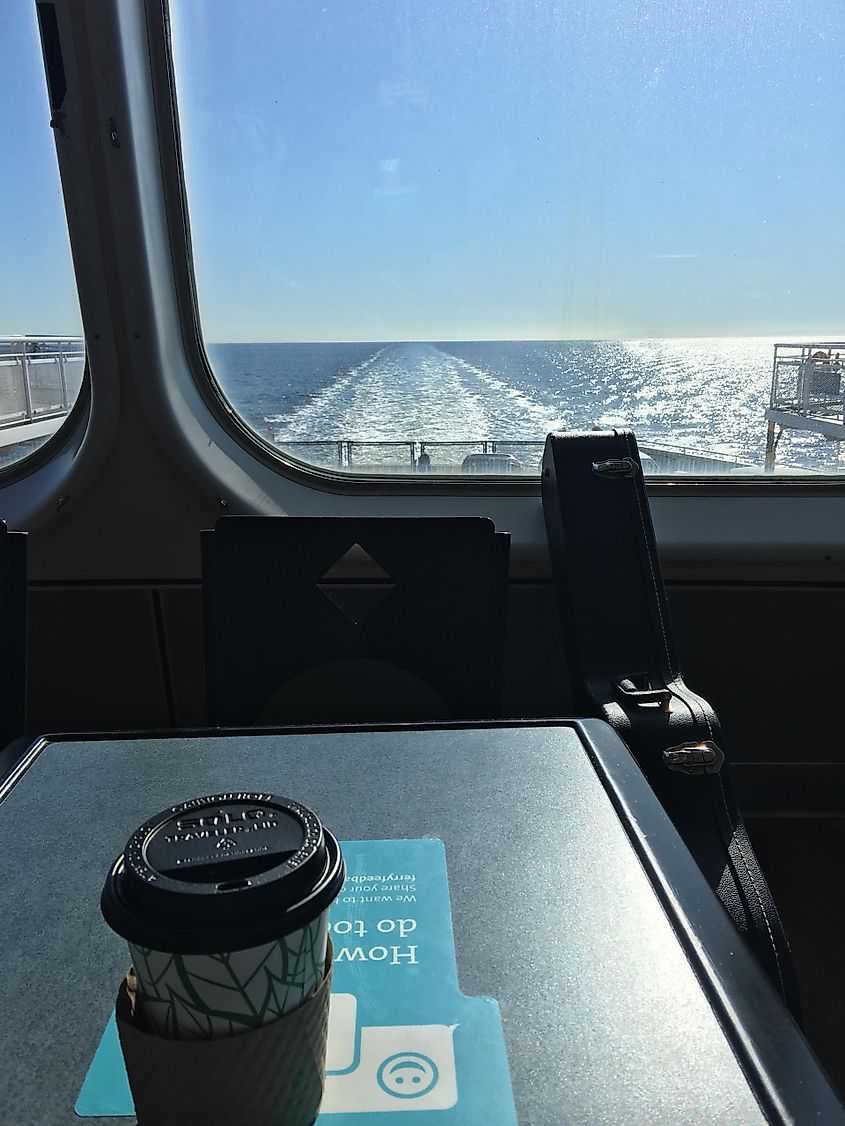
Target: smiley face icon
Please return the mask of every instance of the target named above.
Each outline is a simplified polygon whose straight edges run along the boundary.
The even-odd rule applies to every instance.
[[[417,1098],[429,1092],[438,1083],[439,1073],[436,1064],[425,1054],[414,1052],[401,1052],[393,1055],[384,1060],[379,1067],[377,1075],[378,1084],[384,1092],[396,1098],[405,1099]]]

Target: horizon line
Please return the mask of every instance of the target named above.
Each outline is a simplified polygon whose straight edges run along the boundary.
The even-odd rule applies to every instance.
[[[206,339],[202,342],[207,346],[234,344],[242,345],[261,344],[272,345],[295,344],[366,344],[430,344],[443,343],[458,344],[481,343],[622,343],[652,340],[731,340],[754,339],[785,342],[792,338],[805,338],[810,341],[819,343],[838,342],[845,337],[845,332],[838,334],[826,334],[804,330],[792,332],[767,333],[693,333],[678,335],[608,336],[588,336],[450,337],[347,338],[247,339]]]

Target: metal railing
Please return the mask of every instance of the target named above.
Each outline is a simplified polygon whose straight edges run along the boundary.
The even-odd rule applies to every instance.
[[[84,373],[85,361],[84,345],[81,339],[71,339],[6,337],[0,339],[0,429],[18,426],[40,419],[65,415],[71,408],[78,394]]]
[[[770,403],[770,409],[792,412],[808,416],[845,418],[845,343],[839,342],[797,344],[781,343],[775,345]]]
[[[411,472],[452,473],[471,470],[466,459],[472,455],[485,458],[491,463],[501,461],[499,472],[509,472],[537,474],[544,446],[544,441],[505,441],[501,440],[455,441],[434,440],[370,441],[342,440],[333,441],[303,440],[288,441],[272,438],[273,443],[280,451],[289,453],[300,460],[322,468],[352,472],[407,473]],[[428,453],[429,463],[420,460],[424,453]]]
[[[367,441],[339,440],[333,441],[276,439],[270,434],[275,447],[312,466],[352,473],[404,474],[423,472],[438,474],[473,473],[537,476],[540,472],[545,441],[492,439],[472,441]],[[762,467],[750,458],[663,443],[653,443],[646,440],[637,443],[644,457],[644,471],[648,473],[681,473],[700,474]],[[424,450],[428,455],[428,463],[419,461]]]

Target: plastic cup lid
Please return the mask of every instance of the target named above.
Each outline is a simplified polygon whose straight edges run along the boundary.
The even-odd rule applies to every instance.
[[[132,836],[108,874],[101,898],[102,913],[113,930],[135,945],[175,953],[212,953],[251,948],[300,929],[324,911],[338,895],[344,879],[344,863],[337,841],[310,809],[292,800],[267,793],[230,792],[191,800],[165,810],[145,822]]]

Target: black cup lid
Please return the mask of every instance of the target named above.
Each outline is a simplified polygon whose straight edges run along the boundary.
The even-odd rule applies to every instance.
[[[293,800],[265,793],[230,792],[191,800],[157,814],[135,832],[108,874],[100,901],[105,921],[119,934],[136,945],[176,953],[217,953],[250,948],[286,935],[312,921],[335,900],[344,880],[344,863],[337,841],[311,810]]]

